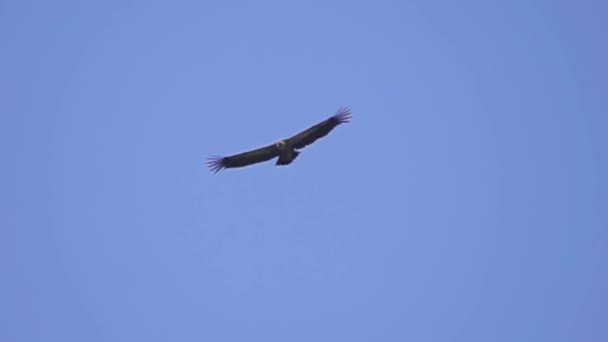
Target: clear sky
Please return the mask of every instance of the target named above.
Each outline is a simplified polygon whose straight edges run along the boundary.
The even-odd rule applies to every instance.
[[[0,1],[0,147],[2,154],[0,237],[0,341],[33,341],[265,341],[608,341],[608,95],[607,3],[599,1],[163,1],[12,1]],[[342,104],[352,107],[353,120],[307,148],[290,167],[276,168],[273,162],[212,174],[204,164],[208,155],[236,153],[274,142],[331,116]]]

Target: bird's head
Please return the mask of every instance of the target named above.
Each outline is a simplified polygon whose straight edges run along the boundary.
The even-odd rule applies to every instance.
[[[276,142],[275,143],[275,147],[276,145],[277,149],[281,150],[285,149],[286,145],[286,142],[284,140],[280,140]]]

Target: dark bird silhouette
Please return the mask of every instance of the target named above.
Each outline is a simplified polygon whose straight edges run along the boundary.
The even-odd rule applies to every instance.
[[[341,124],[350,122],[351,118],[351,110],[347,107],[341,107],[333,116],[287,139],[280,140],[270,145],[253,150],[225,157],[213,156],[208,159],[207,164],[211,171],[215,173],[224,168],[234,168],[247,166],[253,164],[267,161],[273,158],[278,157],[275,165],[279,166],[291,164],[298,156],[301,152],[297,151],[325,136],[337,126]]]

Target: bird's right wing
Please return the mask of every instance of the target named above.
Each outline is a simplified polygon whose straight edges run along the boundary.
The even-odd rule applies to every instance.
[[[261,148],[225,157],[213,156],[208,159],[207,164],[211,171],[216,172],[224,168],[231,168],[248,166],[249,165],[266,161],[278,156],[278,148],[273,144]]]

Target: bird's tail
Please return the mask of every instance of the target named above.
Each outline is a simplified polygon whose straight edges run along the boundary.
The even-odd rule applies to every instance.
[[[276,163],[277,166],[287,165],[291,163],[294,159],[295,160],[300,153],[301,152],[293,150],[289,155],[283,155],[279,156],[279,158]]]

